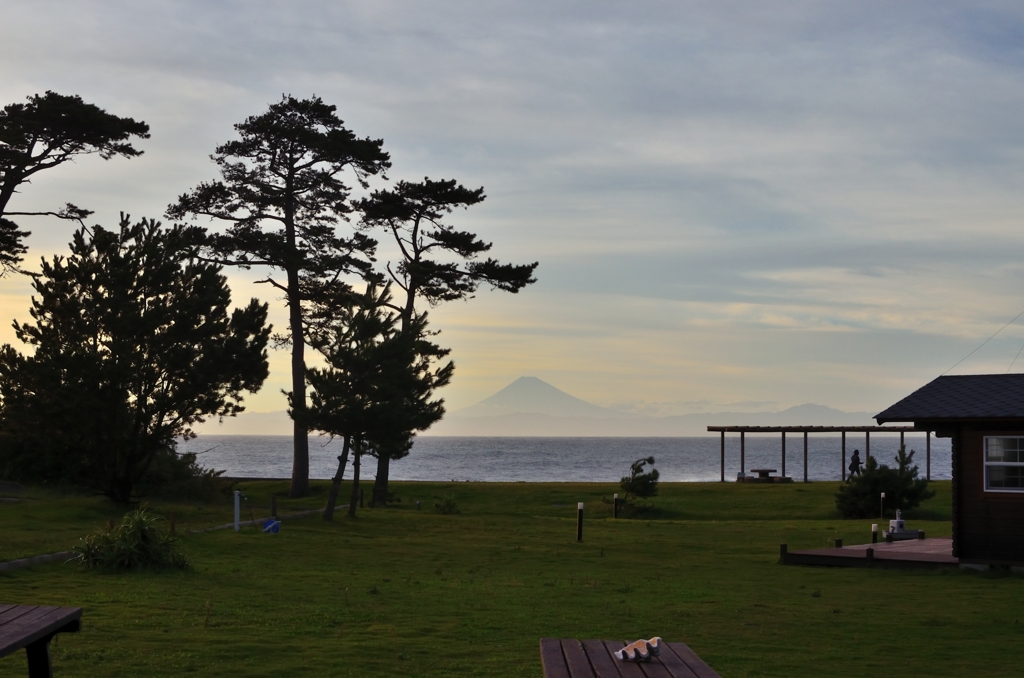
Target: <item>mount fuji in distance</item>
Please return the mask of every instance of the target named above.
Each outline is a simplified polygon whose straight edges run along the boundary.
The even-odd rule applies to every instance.
[[[432,436],[559,437],[665,437],[708,436],[707,425],[874,425],[870,412],[848,413],[821,405],[807,404],[792,407],[780,412],[735,412],[701,413],[666,416],[647,416],[599,406],[575,397],[535,377],[523,376],[493,395],[471,406],[450,412],[429,430],[419,434]]]
[[[447,413],[443,420],[419,435],[438,436],[521,437],[681,437],[714,435],[707,431],[707,425],[874,425],[870,412],[849,413],[820,405],[804,404],[778,412],[734,412],[700,413],[665,416],[642,415],[599,406],[575,397],[538,378],[524,376],[477,404]],[[221,423],[211,420],[196,427],[198,433],[205,435],[291,435],[292,421],[285,410],[269,412],[242,412],[236,417],[228,417]]]
[[[498,417],[516,414],[543,414],[558,417],[626,418],[636,416],[613,409],[597,406],[569,394],[535,377],[523,376],[493,395],[474,405],[452,412],[448,416],[457,415],[461,417]]]

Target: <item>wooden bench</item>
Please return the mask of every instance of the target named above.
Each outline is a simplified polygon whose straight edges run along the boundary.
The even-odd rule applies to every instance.
[[[544,678],[720,678],[719,674],[714,671],[685,644],[680,642],[665,642],[660,655],[645,663],[635,663],[616,659],[612,653],[623,648],[628,643],[619,641],[560,639],[545,638],[540,640],[540,650]]]
[[[0,604],[0,657],[7,656],[25,647],[28,659],[28,674],[30,678],[52,678],[52,673],[49,646],[50,639],[57,633],[66,632],[76,632],[81,629],[82,608]]]

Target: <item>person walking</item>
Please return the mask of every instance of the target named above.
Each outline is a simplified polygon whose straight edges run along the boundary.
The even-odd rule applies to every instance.
[[[861,460],[859,454],[859,450],[855,449],[852,456],[848,469],[850,473],[847,480],[848,483],[852,479],[854,475],[859,475],[861,472]]]

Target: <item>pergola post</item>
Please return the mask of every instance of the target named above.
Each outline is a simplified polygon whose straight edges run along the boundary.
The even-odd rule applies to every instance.
[[[786,432],[782,430],[781,435],[781,476],[784,478],[786,475]]]
[[[905,435],[903,431],[901,431],[900,434],[900,446],[902,449],[905,445],[905,440],[904,435]]]
[[[870,431],[865,431],[865,463],[871,458],[870,451]]]
[[[808,432],[804,430],[803,435],[803,479],[805,483],[808,482]]]
[[[745,477],[745,432],[741,431],[740,436],[741,458],[741,472]]]
[[[930,431],[925,431],[926,437],[926,480],[930,481]]]
[[[721,434],[721,452],[720,450],[721,458],[721,482],[725,482],[725,432],[724,430],[720,432]]]
[[[841,473],[842,482],[846,482],[846,432],[842,430],[841,435],[842,440],[841,445],[842,454]]]

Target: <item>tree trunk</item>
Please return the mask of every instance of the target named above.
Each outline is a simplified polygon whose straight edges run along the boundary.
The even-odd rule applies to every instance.
[[[287,278],[287,299],[289,311],[289,327],[292,345],[291,367],[292,373],[293,462],[293,467],[289,496],[294,498],[307,496],[309,488],[309,465],[308,432],[305,422],[306,406],[306,392],[304,350],[304,333],[298,268],[293,264],[286,268]],[[296,237],[294,219],[295,212],[294,197],[294,167],[292,167],[286,180],[286,189],[287,199],[284,208],[286,245],[289,255],[296,253]]]
[[[391,458],[383,449],[378,456],[377,472],[372,495],[372,501],[375,506],[387,507],[390,464]],[[414,312],[414,303],[417,286],[414,280],[409,285],[405,307],[400,315],[401,321],[401,332],[407,332]]]
[[[339,467],[337,472],[333,479],[326,506],[323,515],[324,521],[332,521],[340,488],[343,478],[343,473],[348,460],[349,452],[349,444],[350,440],[349,436],[344,436],[343,453],[338,457],[339,461]]]
[[[361,437],[356,437],[354,442],[353,459],[353,479],[348,511],[348,516],[354,518],[356,515],[356,507],[358,503],[360,476],[360,465],[362,442]]]
[[[298,274],[289,270],[288,274],[289,286],[289,295],[290,329],[292,340],[292,354],[291,358],[292,380],[293,453],[293,467],[289,497],[303,497],[308,494],[309,468],[308,433],[305,423],[306,397],[304,350],[304,337],[298,287]]]
[[[390,455],[381,450],[378,457],[377,472],[373,489],[372,500],[374,506],[386,507],[388,499],[388,481],[389,473]]]

